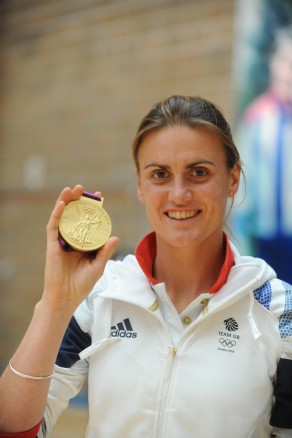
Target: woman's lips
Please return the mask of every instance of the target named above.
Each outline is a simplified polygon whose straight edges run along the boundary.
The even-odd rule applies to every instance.
[[[166,214],[169,218],[177,220],[189,219],[194,217],[198,215],[199,214],[201,210],[190,210],[186,211],[170,210],[171,211],[167,211]]]

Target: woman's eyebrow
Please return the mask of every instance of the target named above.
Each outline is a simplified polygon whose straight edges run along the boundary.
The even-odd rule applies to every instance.
[[[193,162],[192,162],[186,165],[186,169],[190,169],[199,165],[205,164],[209,164],[215,166],[216,166],[214,162],[209,160],[202,160],[204,159]],[[146,169],[152,167],[157,167],[164,170],[170,170],[171,168],[171,166],[158,163],[154,162],[152,162],[148,164],[143,168]]]
[[[161,169],[165,170],[169,170],[171,167],[167,165],[163,165],[158,163],[152,162],[154,163],[150,163],[145,166],[144,169],[146,169],[150,167],[159,167]]]
[[[212,161],[208,160],[199,160],[194,162],[193,162],[187,165],[186,168],[191,168],[195,167],[199,165],[205,164],[209,164],[215,166],[217,165]]]

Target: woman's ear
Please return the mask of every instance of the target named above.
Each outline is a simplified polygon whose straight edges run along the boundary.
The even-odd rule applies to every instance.
[[[143,194],[141,188],[141,184],[140,177],[138,169],[136,173],[137,179],[137,195],[140,202],[143,203],[144,199],[143,201]]]
[[[229,191],[228,196],[230,197],[234,197],[239,187],[241,172],[241,167],[240,163],[236,163],[238,164],[235,164],[232,170],[231,169],[230,178]]]

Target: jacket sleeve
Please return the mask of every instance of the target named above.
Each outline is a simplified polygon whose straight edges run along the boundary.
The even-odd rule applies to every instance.
[[[285,290],[285,298],[283,301],[283,308],[279,318],[279,327],[282,340],[282,353],[278,365],[274,391],[275,401],[272,412],[271,419],[271,425],[279,429],[283,429],[283,434],[287,429],[292,429],[292,286],[284,282],[283,283]],[[292,431],[290,430],[290,435],[292,438]],[[287,435],[278,435],[282,437]]]
[[[271,420],[271,425],[278,428],[292,429],[292,359],[281,358],[278,365],[277,375],[274,393],[275,399],[275,403],[272,411]],[[292,431],[290,436],[292,437]]]
[[[291,438],[292,436],[292,429],[283,429],[273,428],[273,433],[272,437],[275,438]]]
[[[58,354],[50,387],[48,397],[44,418],[43,429],[46,429],[37,438],[42,438],[48,436],[51,432],[53,426],[63,411],[67,408],[69,401],[79,393],[85,381],[88,370],[88,362],[85,360],[80,360],[79,353],[91,344],[91,339],[88,333],[84,332],[80,327],[75,318],[73,316],[66,331]]]

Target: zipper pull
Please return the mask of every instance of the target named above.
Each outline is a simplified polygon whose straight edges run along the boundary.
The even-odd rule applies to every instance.
[[[172,356],[175,357],[176,355],[176,351],[177,353],[176,347],[172,346],[169,346],[169,349]]]

